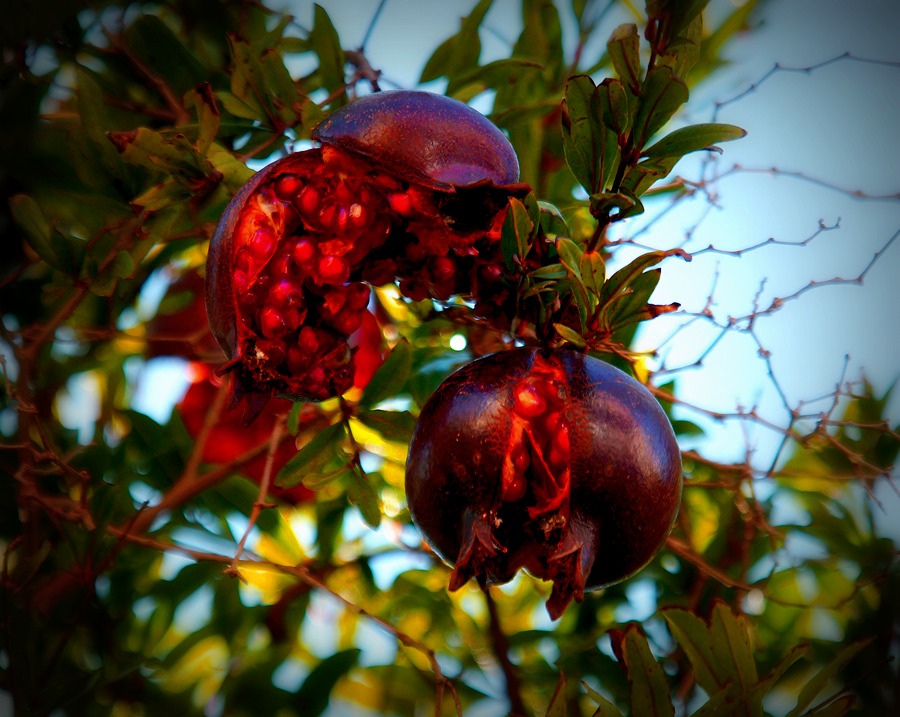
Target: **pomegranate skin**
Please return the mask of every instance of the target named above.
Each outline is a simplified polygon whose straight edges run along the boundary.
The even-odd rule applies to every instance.
[[[394,90],[380,92],[359,98],[322,121],[311,134],[314,139],[363,156],[398,177],[437,190],[450,191],[457,187],[490,182],[498,186],[509,185],[519,181],[519,166],[515,152],[503,133],[485,117],[461,101],[445,96],[424,91]]]
[[[600,589],[629,577],[645,566],[663,546],[677,515],[682,489],[682,472],[679,448],[666,414],[646,388],[621,371],[597,359],[567,350],[544,353],[537,349],[511,349],[480,358],[453,373],[426,402],[411,441],[407,464],[406,489],[411,517],[435,553],[454,567],[449,589],[456,590],[474,576],[482,586],[508,582],[520,568],[554,584],[547,606],[551,617],[558,618],[572,600],[581,601],[585,591]]]

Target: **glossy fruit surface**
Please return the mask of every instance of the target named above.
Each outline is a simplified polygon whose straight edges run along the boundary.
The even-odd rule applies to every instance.
[[[508,184],[519,176],[514,152],[502,133],[480,114],[460,102],[428,93],[397,91],[357,100],[328,118],[314,133],[324,147],[288,155],[258,172],[231,200],[210,243],[206,276],[206,302],[211,330],[230,361],[225,365],[236,373],[235,400],[247,397],[246,419],[252,419],[272,394],[314,402],[341,394],[353,384],[355,353],[351,336],[360,329],[372,287],[398,281],[401,292],[412,300],[445,300],[455,295],[509,294],[509,287],[501,287],[497,268],[503,265],[499,236],[510,194],[527,192],[527,186]]]
[[[424,406],[411,442],[407,465],[406,488],[411,517],[439,557],[454,566],[449,589],[456,590],[474,576],[482,586],[510,581],[520,567],[541,579],[554,581],[547,611],[556,619],[573,599],[581,601],[585,590],[596,590],[626,578],[644,567],[662,547],[676,517],[683,485],[680,452],[668,417],[646,388],[621,371],[597,359],[566,350],[543,353],[536,349],[514,349],[489,355],[464,366],[446,380]]]
[[[377,93],[363,97],[325,119],[313,132],[314,139],[363,156],[399,178],[434,189],[448,189],[489,181],[498,186],[513,184],[518,181],[519,169],[515,152],[500,130],[482,115],[458,100],[429,92],[396,90]]]

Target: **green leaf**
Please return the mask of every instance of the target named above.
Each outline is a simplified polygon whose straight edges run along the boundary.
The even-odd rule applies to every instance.
[[[14,221],[21,227],[30,246],[41,259],[54,268],[67,273],[73,271],[65,256],[66,248],[62,242],[62,237],[57,234],[58,240],[54,241],[50,225],[47,221],[36,201],[30,196],[23,194],[19,194],[14,196],[8,201]]]
[[[526,82],[531,75],[544,68],[541,64],[532,60],[514,57],[497,60],[482,66],[478,66],[467,71],[456,74],[452,74],[446,90],[446,94],[465,101],[485,90],[492,89],[519,82]]]
[[[620,80],[613,78],[606,78],[599,84],[597,89],[604,121],[609,128],[616,134],[621,145],[631,125],[631,108],[633,100],[629,96]]]
[[[209,71],[185,45],[179,37],[157,15],[143,14],[132,23],[126,33],[125,39],[131,52],[139,58],[147,69],[158,80],[170,84],[169,89],[174,96],[180,98],[192,88],[209,79]]]
[[[580,269],[582,256],[584,252],[582,247],[572,240],[566,237],[557,237],[555,244],[560,259],[563,265],[575,276],[581,278]]]
[[[196,146],[198,153],[206,156],[218,132],[220,121],[220,114],[212,88],[208,82],[204,82],[188,92],[185,97],[185,104],[193,108],[198,120],[198,135]]]
[[[667,251],[652,251],[638,257],[612,275],[604,285],[601,298],[601,302],[605,304],[613,297],[625,289],[639,276],[647,269],[657,264],[669,256],[677,255],[689,261],[691,256],[680,250],[671,250]]]
[[[546,717],[566,717],[566,681],[564,673],[560,672],[558,680],[546,712]]]
[[[641,313],[646,306],[659,281],[661,274],[659,269],[647,271],[636,277],[629,285],[627,289],[610,299],[605,308],[608,325],[611,331],[629,323],[630,318]]]
[[[528,213],[526,206],[519,200],[513,197],[509,201],[509,209],[506,215],[501,231],[501,248],[507,269],[514,272],[518,267],[515,257],[523,259],[527,256],[530,250],[532,237],[535,227]]]
[[[564,152],[567,164],[578,182],[590,195],[601,190],[600,176],[602,172],[600,165],[606,131],[602,123],[598,96],[592,79],[585,75],[569,77],[567,82],[561,117]]]
[[[635,624],[631,624],[624,632],[620,649],[626,669],[631,690],[631,715],[646,717],[674,717],[674,708],[670,699],[668,686],[664,671],[651,652],[646,639]]]
[[[285,65],[283,55],[276,49],[270,48],[263,53],[260,59],[264,82],[272,105],[278,118],[283,125],[290,126],[296,123],[300,118],[300,96],[296,86],[288,70]]]
[[[698,19],[709,0],[647,0],[646,7],[648,18],[656,20],[665,33],[662,41],[667,44],[679,36],[688,25]]]
[[[644,211],[643,205],[634,193],[625,187],[623,182],[619,192],[609,192],[594,194],[590,197],[591,215],[597,217],[606,216],[615,221],[640,214]],[[626,181],[629,174],[626,174]]]
[[[658,66],[649,71],[643,83],[633,124],[633,146],[640,150],[652,136],[667,123],[679,108],[687,101],[689,94],[686,84],[675,76],[671,68],[663,66]]]
[[[713,648],[720,661],[732,663],[733,667],[730,677],[739,685],[740,692],[746,696],[741,705],[741,712],[748,717],[762,717],[763,712],[760,693],[750,691],[757,684],[758,678],[751,642],[750,630],[746,616],[736,615],[725,602],[717,602],[712,611],[710,626]]]
[[[251,120],[257,120],[261,119],[263,112],[256,101],[249,102],[242,99],[231,92],[221,90],[216,93],[217,98],[227,112],[239,118]]]
[[[629,167],[619,188],[620,192],[625,193],[636,198],[644,194],[654,184],[668,175],[681,157],[660,157],[656,158],[649,158],[633,166]]]
[[[580,271],[582,279],[586,288],[598,297],[601,295],[602,289],[605,279],[605,263],[600,253],[595,250],[584,253],[581,257],[580,262]]]
[[[607,47],[610,58],[619,77],[627,88],[634,94],[639,94],[642,72],[640,57],[639,37],[636,24],[622,24],[615,29],[608,40]]]
[[[560,323],[554,323],[553,326],[557,333],[561,338],[579,348],[586,348],[586,341],[582,335],[565,325]]]
[[[697,616],[686,610],[675,608],[662,610],[662,613],[674,637],[687,656],[694,670],[694,676],[699,686],[710,695],[715,694],[727,682],[730,672],[716,654],[712,644],[709,627]]]
[[[370,480],[357,463],[348,473],[348,500],[358,508],[365,523],[372,528],[376,528],[381,524],[382,514],[379,497]]]
[[[560,209],[555,205],[546,201],[540,200],[537,202],[539,210],[539,216],[542,222],[542,226],[547,227],[553,225],[547,223],[548,218],[552,222],[559,222],[562,226],[563,232],[570,233],[570,229],[566,220]]]
[[[459,32],[443,41],[426,62],[419,80],[420,83],[430,82],[441,77],[453,78],[477,68],[481,49],[479,29],[492,3],[492,0],[480,0],[469,15],[463,18]]]
[[[314,480],[314,471],[320,466],[326,463],[337,454],[336,447],[345,436],[345,428],[343,423],[338,422],[325,429],[302,448],[284,466],[276,477],[275,484],[281,487],[294,487],[302,482],[306,485],[310,485],[307,476]],[[329,478],[337,477],[331,474]]]
[[[167,136],[157,131],[145,127],[141,127],[135,130],[126,132],[109,132],[107,136],[125,160],[133,164],[170,175],[186,187],[191,187],[193,180],[206,176],[210,169],[204,157],[200,156],[194,146],[181,134]]]
[[[338,681],[357,665],[361,650],[357,648],[351,648],[331,655],[320,662],[307,676],[303,684],[293,697],[292,701],[299,712],[310,717],[316,717],[324,712],[328,708],[331,694]]]
[[[387,440],[400,443],[408,443],[416,424],[416,419],[407,411],[391,411],[374,409],[366,411],[360,411],[357,417],[365,426],[374,430]]]
[[[845,647],[824,667],[805,684],[801,690],[795,708],[786,717],[798,717],[812,702],[815,698],[844,667],[875,639],[869,638],[851,643]]]
[[[403,389],[410,375],[412,364],[412,350],[409,343],[405,340],[397,343],[383,364],[376,372],[367,386],[360,400],[359,405],[361,409],[370,409],[385,400],[395,397]]]
[[[799,659],[807,654],[810,646],[806,643],[802,643],[792,647],[787,653],[757,685],[760,695],[763,696],[769,692],[793,664]]]
[[[256,54],[250,44],[235,35],[229,35],[228,39],[233,67],[231,78],[231,90],[235,97],[253,110],[252,116],[247,118],[264,122],[272,116],[272,110],[266,96],[262,67]],[[240,114],[234,113],[238,116],[245,116]]]
[[[344,86],[346,77],[344,72],[345,58],[338,34],[326,10],[319,5],[315,3],[314,16],[314,24],[309,36],[310,49],[317,55],[319,62],[318,72],[321,86],[330,92],[334,91]],[[343,94],[335,104],[339,106],[345,102]]]
[[[819,707],[813,708],[804,713],[804,717],[842,717],[850,712],[857,704],[857,698],[851,694],[847,694],[836,697]]]
[[[716,149],[713,145],[717,142],[732,141],[746,136],[746,131],[733,125],[714,123],[707,123],[682,128],[674,131],[643,151],[643,155],[649,157],[681,157],[689,153],[705,149]]]
[[[594,717],[625,717],[617,706],[598,692],[594,690],[583,681],[582,684],[591,699],[597,703],[598,707],[594,714]]]
[[[691,717],[719,717],[732,714],[731,708],[735,705],[740,697],[739,691],[737,687],[734,683],[729,682],[717,692],[709,697],[707,701],[694,712],[692,713]]]
[[[531,272],[528,276],[532,281],[551,280],[555,280],[564,279],[568,274],[564,266],[559,263],[554,263],[539,268]]]
[[[130,254],[123,250],[118,252],[114,258],[109,268],[110,275],[114,278],[118,279],[127,278],[133,275],[135,268],[135,264],[133,259]]]

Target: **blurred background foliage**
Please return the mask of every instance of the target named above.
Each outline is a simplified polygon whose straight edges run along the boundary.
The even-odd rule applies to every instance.
[[[388,286],[373,296],[379,324],[355,387],[346,397],[312,406],[274,402],[249,430],[225,409],[225,390],[211,372],[223,359],[208,334],[201,296],[206,245],[230,197],[263,163],[304,145],[317,121],[380,81],[362,51],[341,40],[321,6],[308,24],[254,1],[176,0],[130,3],[14,0],[4,9],[0,85],[0,206],[2,335],[0,538],[3,550],[0,604],[0,712],[21,715],[225,715],[600,714],[791,715],[890,714],[900,706],[896,663],[900,602],[896,545],[874,529],[872,485],[890,477],[899,437],[885,419],[886,400],[864,384],[835,392],[833,406],[810,424],[785,424],[782,457],[768,472],[704,458],[702,440],[684,452],[686,484],[681,515],[666,550],[636,578],[585,598],[554,624],[543,609],[548,587],[524,575],[484,596],[473,584],[449,595],[448,569],[424,547],[406,512],[402,481],[407,443],[418,409],[451,369],[510,340],[472,318],[464,303],[409,302]],[[601,158],[583,149],[608,131],[585,113],[577,126],[576,93],[627,70],[630,43],[639,41],[644,68],[652,45],[641,38],[648,24],[683,38],[672,69],[690,87],[715,74],[726,61],[729,39],[753,29],[754,1],[715,15],[716,23],[693,22],[705,2],[521,2],[522,32],[504,59],[481,64],[479,39],[490,0],[482,0],[435,49],[420,78],[461,99],[489,101],[491,118],[508,133],[543,211],[528,233],[571,238],[557,244],[567,291],[589,279],[569,262],[610,222],[644,209],[659,211],[687,188],[670,171],[681,150],[701,149],[696,137],[630,183],[594,177]],[[624,321],[604,357],[651,383],[667,410],[678,404],[677,385],[656,382],[641,357],[628,351],[636,324]],[[171,413],[135,410],[140,391],[178,402]],[[258,493],[268,453],[279,483],[260,510]],[[639,28],[606,44],[587,41],[612,35],[620,19]],[[656,284],[652,277],[633,287],[641,310]],[[559,339],[577,344],[585,338],[577,323],[561,329]],[[677,419],[678,435],[697,438],[698,425]],[[560,15],[575,23],[577,37],[564,37]],[[177,374],[176,387],[145,383]],[[662,260],[647,258],[634,275]]]

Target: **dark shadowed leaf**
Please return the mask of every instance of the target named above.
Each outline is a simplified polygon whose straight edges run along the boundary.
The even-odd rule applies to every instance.
[[[871,638],[853,642],[847,645],[825,666],[814,675],[800,690],[796,706],[788,713],[787,717],[797,717],[803,713],[820,693],[848,663],[870,644],[875,638]],[[842,711],[835,714],[843,714]]]
[[[636,24],[623,24],[616,28],[611,35],[607,45],[608,52],[619,78],[632,94],[639,93],[642,74],[639,43],[640,41]]]
[[[309,673],[293,699],[294,704],[302,714],[316,717],[324,712],[328,706],[331,693],[338,681],[357,665],[362,650],[355,648],[338,652],[324,659]]]

